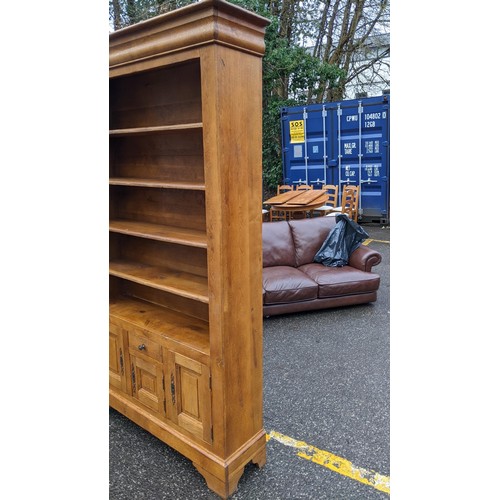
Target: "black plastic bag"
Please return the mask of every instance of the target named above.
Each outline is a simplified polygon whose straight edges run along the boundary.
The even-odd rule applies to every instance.
[[[339,214],[337,217],[337,222],[330,232],[315,256],[313,261],[331,267],[341,267],[347,264],[351,253],[360,246],[362,242],[369,237],[369,236],[363,228],[344,214]]]

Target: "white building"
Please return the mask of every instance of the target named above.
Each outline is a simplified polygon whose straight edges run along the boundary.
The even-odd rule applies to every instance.
[[[352,72],[358,74],[347,84],[345,99],[351,99],[365,97],[371,97],[389,93],[390,91],[390,34],[381,34],[369,37],[366,42],[356,54],[353,58],[353,65]]]

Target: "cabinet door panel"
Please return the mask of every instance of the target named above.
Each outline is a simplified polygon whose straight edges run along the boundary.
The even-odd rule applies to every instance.
[[[211,407],[210,374],[209,368],[204,364],[172,351],[168,351],[168,371],[170,379],[170,397],[167,403],[167,417],[182,429],[207,442],[212,442],[211,429]]]
[[[136,398],[143,404],[152,410],[158,413],[163,413],[163,405],[164,399],[162,366],[158,363],[152,362],[131,354],[130,357],[131,361],[132,395]]]
[[[125,359],[125,345],[126,331],[118,324],[110,320],[109,325],[109,380],[110,386],[120,390],[126,392]]]

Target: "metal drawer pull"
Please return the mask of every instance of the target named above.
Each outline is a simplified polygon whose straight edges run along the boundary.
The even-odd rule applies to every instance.
[[[139,350],[146,350],[146,348],[145,344],[140,344],[138,347]]]

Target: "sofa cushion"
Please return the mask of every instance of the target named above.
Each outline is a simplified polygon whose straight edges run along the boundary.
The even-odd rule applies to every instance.
[[[291,266],[295,267],[295,254],[293,240],[291,231],[287,221],[281,221],[277,222],[268,222],[262,223],[263,268],[273,266]]]
[[[318,287],[317,283],[305,274],[293,267],[285,266],[274,266],[263,269],[264,304],[267,305],[313,300],[318,297]]]
[[[380,283],[380,276],[376,274],[361,271],[347,265],[342,267],[329,267],[322,264],[314,263],[301,266],[298,269],[306,274],[319,285],[318,298],[326,298],[354,294],[373,292],[378,290]]]
[[[295,266],[298,267],[305,264],[312,263],[315,255],[336,223],[336,217],[316,217],[311,219],[293,220],[289,221],[289,225],[291,230],[295,247]]]

